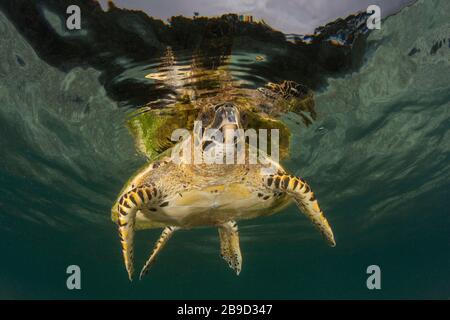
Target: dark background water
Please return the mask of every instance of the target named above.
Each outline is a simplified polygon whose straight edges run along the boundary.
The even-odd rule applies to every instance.
[[[450,81],[450,30],[448,1],[420,1],[383,22],[381,30],[369,34],[363,65],[357,71],[328,79],[328,83],[316,93],[317,121],[308,127],[296,123],[294,115],[285,118],[294,135],[291,147],[293,157],[284,163],[289,170],[306,178],[312,186],[334,229],[338,246],[330,248],[293,206],[274,216],[240,223],[241,244],[244,260],[241,276],[235,276],[219,256],[219,244],[216,230],[207,228],[179,232],[171,240],[145,280],[129,283],[124,269],[115,227],[109,216],[110,207],[123,183],[145,161],[135,150],[132,139],[124,125],[125,113],[108,96],[99,81],[100,72],[91,68],[77,68],[64,72],[44,62],[6,17],[0,12],[0,147],[2,152],[0,166],[0,228],[2,232],[0,275],[0,298],[148,298],[152,299],[239,298],[317,298],[328,299],[433,298],[448,299],[450,291],[449,219]],[[159,234],[159,230],[138,232],[136,242],[136,265],[141,265]],[[82,274],[82,290],[69,291],[66,287],[66,267],[73,264],[80,265]],[[366,268],[374,264],[381,267],[382,290],[368,290]]]

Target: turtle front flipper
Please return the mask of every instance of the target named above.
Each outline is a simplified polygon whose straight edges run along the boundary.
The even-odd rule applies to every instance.
[[[220,241],[221,251],[221,256],[236,273],[238,276],[240,272],[242,267],[242,257],[240,249],[238,227],[236,221],[230,221],[226,223],[219,226],[218,229]]]
[[[175,227],[169,226],[164,229],[160,237],[156,243],[152,252],[149,258],[142,269],[140,275],[140,279],[142,279],[147,273],[152,264],[155,262],[156,258],[159,253],[163,248],[166,243],[171,237],[174,231],[178,230],[179,228],[180,227]]]
[[[133,254],[134,230],[137,211],[143,208],[147,204],[151,202],[154,194],[155,194],[155,189],[149,185],[143,185],[132,189],[124,194],[120,197],[117,205],[118,217],[117,222],[120,240],[121,242],[125,266],[130,280],[131,281],[134,270],[133,261]]]
[[[326,218],[320,208],[318,202],[315,197],[314,194],[308,184],[301,178],[288,175],[271,175],[264,178],[265,185],[270,189],[278,191],[285,192],[293,197],[297,205],[301,210],[310,220],[322,234],[329,244],[329,245],[334,247],[336,244],[332,230]]]

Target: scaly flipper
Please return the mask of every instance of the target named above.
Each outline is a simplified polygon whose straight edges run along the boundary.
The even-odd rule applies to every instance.
[[[171,237],[174,231],[178,230],[179,228],[180,227],[175,227],[169,226],[164,229],[160,237],[156,243],[152,252],[149,258],[142,269],[140,275],[140,280],[146,275],[148,271],[151,266],[155,261],[157,256],[162,249],[166,243]]]
[[[118,202],[118,219],[117,221],[119,233],[125,265],[130,281],[131,281],[134,270],[133,263],[133,251],[134,229],[136,214],[138,210],[139,210],[152,201],[152,199],[156,198],[157,190],[153,187],[149,185],[144,185],[134,188],[123,195],[122,195]]]
[[[220,241],[221,251],[221,255],[222,257],[236,273],[238,276],[240,272],[242,267],[242,257],[240,249],[238,228],[235,221],[230,221],[218,227]]]
[[[309,186],[302,178],[286,175],[271,175],[264,178],[265,185],[270,189],[285,192],[293,196],[298,206],[303,212],[319,230],[327,241],[328,241],[329,245],[334,247],[336,244],[332,230],[326,218],[320,208],[314,194]]]

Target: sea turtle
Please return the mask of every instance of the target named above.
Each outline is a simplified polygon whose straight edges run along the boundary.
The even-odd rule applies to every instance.
[[[242,257],[240,249],[237,221],[270,215],[294,202],[319,230],[331,246],[336,246],[333,233],[310,187],[302,178],[288,174],[279,163],[274,162],[268,155],[259,151],[261,161],[253,164],[247,156],[242,164],[199,163],[176,161],[168,149],[159,159],[147,165],[134,176],[120,193],[112,209],[113,220],[117,223],[126,268],[130,281],[133,275],[133,242],[135,230],[151,228],[164,228],[162,233],[140,274],[140,278],[145,275],[168,240],[176,230],[206,226],[217,227],[220,239],[221,255],[238,275],[242,267]],[[233,136],[228,140],[230,130],[234,132],[242,127],[242,117],[238,105],[232,102],[225,102],[214,105],[204,106],[197,118],[202,121],[206,129],[211,129],[225,137],[224,142],[214,141],[216,147],[236,146],[237,140]],[[211,141],[201,137],[201,150],[205,150]],[[174,148],[187,141],[195,148],[195,139],[189,139],[178,143]]]
[[[242,140],[242,136],[234,134],[242,129],[278,129],[282,138],[279,145],[281,158],[287,157],[289,142],[289,131],[283,123],[275,118],[279,115],[290,111],[299,113],[308,112],[314,119],[313,91],[292,81],[283,81],[278,84],[270,82],[258,90],[250,89],[234,78],[226,66],[231,57],[221,57],[212,63],[210,57],[199,54],[192,57],[188,66],[180,64],[171,48],[167,49],[159,67],[145,77],[171,93],[142,107],[128,123],[139,150],[149,158],[149,163],[140,170],[126,184],[112,208],[112,218],[118,225],[126,269],[131,280],[133,273],[133,241],[135,230],[154,228],[164,229],[141,273],[141,277],[147,272],[161,250],[173,233],[179,229],[188,229],[201,226],[218,227],[222,256],[238,275],[242,267],[242,256],[240,251],[237,221],[274,214],[293,201],[319,229],[331,245],[335,245],[332,231],[309,186],[302,178],[289,175],[276,160],[254,146],[244,143],[246,150],[258,152],[260,161],[253,163],[248,155],[243,161],[230,164],[209,163],[190,161],[176,161],[173,155],[185,141],[177,143],[170,141],[171,132],[179,128],[194,129],[194,121],[200,121],[205,129],[188,142],[195,150],[195,141],[200,141],[200,149],[205,152],[213,147],[221,151],[227,146],[237,146]],[[222,142],[206,138],[203,134],[208,128],[226,138]],[[226,161],[227,152],[219,153],[216,157]]]

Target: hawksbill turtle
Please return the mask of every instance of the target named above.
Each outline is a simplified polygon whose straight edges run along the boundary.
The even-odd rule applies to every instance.
[[[138,114],[150,116],[150,120],[136,122],[141,125],[139,138],[142,151],[146,153],[151,160],[125,184],[112,208],[112,220],[117,224],[126,270],[131,281],[134,273],[133,252],[135,230],[162,228],[162,233],[140,273],[140,279],[146,274],[169,239],[178,229],[189,229],[202,226],[217,227],[219,235],[221,256],[238,275],[242,268],[242,256],[239,243],[238,221],[274,214],[294,202],[318,229],[332,247],[336,244],[332,230],[318,203],[308,183],[300,177],[291,175],[278,163],[261,150],[257,150],[261,160],[256,163],[250,161],[246,156],[244,162],[231,164],[175,161],[171,152],[182,143],[167,145],[159,145],[160,149],[148,149],[141,141],[149,138],[143,131],[155,133],[166,127],[173,128],[180,125],[190,126],[193,119],[200,121],[205,127],[221,134],[225,137],[224,141],[213,142],[217,148],[236,144],[238,139],[227,139],[229,130],[235,131],[247,127],[249,122],[248,115],[257,115],[253,120],[253,125],[265,128],[277,128],[276,122],[267,120],[264,111],[252,109],[255,105],[277,101],[300,96],[310,98],[307,88],[297,86],[292,82],[284,82],[278,85],[269,83],[261,90],[251,90],[247,97],[243,98],[242,90],[236,94],[235,86],[223,88],[211,94],[184,86],[178,96],[188,97],[177,102],[174,108],[154,108],[154,105],[144,107],[147,112]],[[219,83],[228,85],[232,82],[228,73],[218,69],[209,73],[196,66],[194,58],[190,70],[196,73],[196,78],[191,74],[186,78],[220,79]],[[173,56],[165,58],[164,70],[171,73],[168,83],[176,83],[173,78],[175,61]],[[174,112],[155,128],[146,131],[144,123],[153,123],[160,117],[164,118],[164,112]],[[200,137],[200,144],[202,151],[210,144],[211,140]],[[135,134],[138,126],[135,121],[131,127]],[[195,139],[190,139],[188,143],[193,149]],[[157,79],[164,78],[158,70]],[[168,119],[175,123],[175,127],[168,125],[172,123]],[[168,50],[167,55],[173,55],[172,51]],[[191,101],[195,95],[195,104]],[[218,157],[226,157],[224,153]]]

